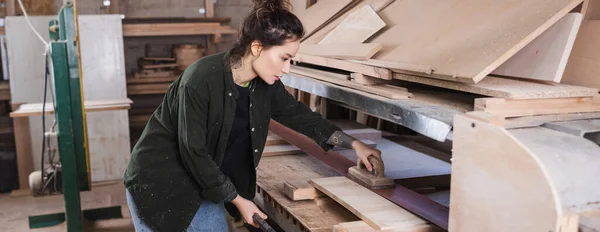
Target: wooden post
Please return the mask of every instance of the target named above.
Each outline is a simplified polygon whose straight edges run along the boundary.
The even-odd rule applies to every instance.
[[[214,4],[213,0],[205,0],[205,8],[206,12],[205,15],[207,18],[211,18],[214,17]]]
[[[109,8],[109,12],[112,14],[120,14],[120,1],[118,0],[111,0],[110,6]]]
[[[6,16],[15,16],[16,14],[16,9],[18,2],[17,4],[16,0],[6,0]]]
[[[17,117],[13,119],[13,127],[16,151],[17,167],[18,171],[19,183],[19,190],[13,191],[12,195],[22,195],[29,192],[29,180],[28,182],[29,175],[34,171],[33,164],[31,146],[30,130],[28,117]],[[12,111],[16,110],[21,104],[12,104]]]

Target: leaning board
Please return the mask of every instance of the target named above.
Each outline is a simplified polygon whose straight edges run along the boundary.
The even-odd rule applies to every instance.
[[[385,47],[373,58],[388,61],[393,61],[406,64],[421,65],[432,67],[435,71],[431,77],[471,83],[477,83],[578,5],[583,0],[557,0],[553,1],[541,0],[518,1],[512,0],[449,0],[445,1],[431,0],[403,0],[394,2],[378,14],[390,28],[368,42],[381,44]]]

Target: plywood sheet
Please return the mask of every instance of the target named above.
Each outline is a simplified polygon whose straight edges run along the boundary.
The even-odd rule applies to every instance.
[[[318,2],[299,14],[298,17],[304,25],[306,37],[310,35],[322,26],[332,18],[353,1],[354,0],[328,0],[326,1],[318,1]]]
[[[395,73],[393,78],[396,79],[450,89],[477,94],[502,98],[515,99],[537,99],[567,97],[573,97],[594,96],[598,94],[598,89],[578,86],[550,83],[545,83],[532,81],[511,79],[489,76],[484,79],[480,82],[475,84],[471,84],[448,81]]]
[[[79,15],[79,24],[81,47],[83,91],[85,100],[102,100],[120,98],[127,98],[124,59],[123,40],[121,20],[120,15]],[[7,45],[11,77],[11,93],[12,101],[16,103],[39,103],[43,100],[44,68],[44,46],[31,31],[23,17],[7,17],[6,21],[7,39]],[[92,181],[112,180],[121,179],[130,156],[130,145],[128,119],[127,110],[106,112],[93,112],[87,114],[87,123],[90,159],[92,174]],[[34,168],[39,171],[40,163],[42,129],[40,116],[30,117],[30,131]],[[36,29],[48,41],[48,21],[54,17],[34,16],[29,18]],[[48,130],[53,122],[51,117],[46,117],[46,125]],[[51,102],[51,93],[48,89],[47,102]]]
[[[584,20],[578,34],[573,48],[561,83],[596,88],[600,88],[600,20]]]
[[[404,228],[418,225],[427,224],[424,220],[396,205],[366,188],[345,177],[330,177],[311,180],[311,184],[320,191],[324,193],[339,203],[359,217],[376,230],[385,230],[397,228]]]
[[[574,44],[583,16],[579,13],[569,13],[537,38],[491,73],[491,74],[506,76],[525,78],[559,83],[562,77]]]
[[[306,45],[300,45],[298,52],[301,53],[310,55],[327,57],[341,59],[365,60],[369,59],[379,51],[383,47],[379,44],[369,43],[337,43],[333,44]]]
[[[457,81],[461,77],[472,83],[477,83],[538,36],[583,1],[581,0],[558,0],[554,1],[536,0],[523,1],[505,0],[452,0],[448,1],[426,0],[405,0],[394,2],[380,12],[380,16],[390,28],[368,42],[381,43],[385,47],[374,57],[377,59],[428,66],[434,69],[434,78],[445,78]]]
[[[380,18],[370,5],[366,5],[351,13],[345,18],[330,32],[318,44],[346,43],[361,43],[381,29],[387,24]]]

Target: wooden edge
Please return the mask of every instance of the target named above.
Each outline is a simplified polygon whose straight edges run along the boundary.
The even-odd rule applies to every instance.
[[[337,59],[315,56],[305,54],[297,53],[293,60],[302,63],[306,63],[338,69],[353,72],[359,73],[370,76],[386,80],[392,80],[392,71],[388,69],[370,66]]]
[[[433,73],[435,69],[429,66],[425,65],[414,64],[397,62],[393,61],[387,61],[374,59],[371,59],[367,60],[349,60],[352,62],[364,64],[368,65],[397,70],[400,70],[411,71],[419,73],[427,74],[429,75]]]
[[[492,98],[481,98],[475,99],[475,111],[482,111],[501,117],[517,117],[526,116],[545,115],[558,114],[581,113],[600,112],[600,94],[592,97],[575,97],[561,98],[539,99],[514,99]]]
[[[467,112],[466,115],[469,118],[484,122],[493,124],[497,126],[504,127],[505,123],[505,118],[500,116],[494,115],[486,112],[480,111],[474,111],[470,112]]]
[[[354,221],[352,222],[347,222],[338,224],[334,226],[333,231],[354,232],[374,232],[378,231],[374,229],[365,222],[363,221]],[[384,231],[391,232],[442,232],[441,228],[433,226],[430,224],[423,224],[421,225],[417,225],[387,230]]]
[[[89,103],[89,105],[84,104],[85,112],[111,111],[114,110],[127,110],[131,108],[132,100],[128,98],[124,98],[123,101],[117,102],[119,101],[110,102],[106,104],[98,105],[91,105],[94,103],[104,101],[102,100],[90,100],[84,102]],[[34,103],[30,104],[22,104],[15,110],[9,113],[10,118],[22,117],[26,117],[33,116],[42,115],[42,109],[25,109],[25,107],[35,105],[42,105],[42,103]],[[54,113],[54,105],[51,103],[46,103],[46,114],[50,114]]]

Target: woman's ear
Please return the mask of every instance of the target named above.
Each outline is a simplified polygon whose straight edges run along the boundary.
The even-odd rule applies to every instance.
[[[252,42],[251,47],[251,51],[253,56],[259,56],[261,51],[262,51],[262,45],[258,40],[257,42],[256,40]]]

